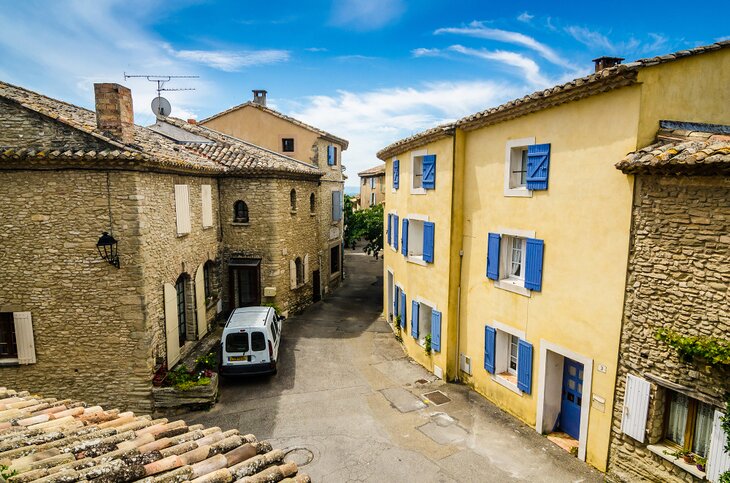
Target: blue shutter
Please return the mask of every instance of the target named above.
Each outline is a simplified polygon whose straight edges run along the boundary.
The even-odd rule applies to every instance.
[[[422,187],[425,189],[435,189],[436,155],[424,155],[422,162]]]
[[[399,313],[399,303],[401,290],[399,286],[395,286],[395,294],[393,302],[393,311],[394,317],[398,315]]]
[[[332,197],[332,219],[335,221],[342,219],[342,199],[341,192],[337,191],[332,191],[331,195]]]
[[[517,385],[520,390],[527,394],[531,394],[532,366],[532,360],[533,348],[531,344],[521,339],[518,341],[518,364]]]
[[[501,235],[489,232],[488,236],[487,259],[487,277],[494,280],[499,280],[499,256]]]
[[[411,325],[411,334],[413,338],[418,339],[419,333],[419,303],[412,299]]]
[[[528,146],[528,154],[526,180],[528,190],[547,190],[548,186],[548,178],[550,158],[550,144],[537,144]]]
[[[327,162],[329,166],[335,165],[335,147],[332,145],[328,145],[327,152]]]
[[[436,352],[440,352],[441,328],[441,312],[436,310],[432,310],[431,329],[431,346],[432,350]]]
[[[402,222],[401,246],[401,252],[404,256],[408,256],[408,231],[409,219],[403,219]]]
[[[393,186],[396,191],[399,187],[399,160],[397,159],[393,161]]]
[[[424,222],[423,249],[423,260],[429,263],[433,263],[434,259],[434,246],[435,224],[432,222]]]
[[[496,332],[494,328],[489,326],[485,326],[484,358],[484,368],[490,373],[495,374],[495,354]]]
[[[407,301],[405,292],[401,291],[400,311],[401,319],[401,324],[400,324],[402,329],[405,329],[406,325],[406,314],[407,316],[406,303]]]
[[[393,246],[395,250],[398,250],[399,242],[399,218],[397,215],[393,215]]]
[[[392,218],[392,214],[388,214],[387,217],[387,232],[386,230],[387,236],[387,241],[388,245],[391,245],[391,230]]]
[[[541,286],[543,266],[543,260],[544,244],[543,240],[537,239],[533,239],[527,238],[526,244],[525,288],[536,291],[541,291]]]

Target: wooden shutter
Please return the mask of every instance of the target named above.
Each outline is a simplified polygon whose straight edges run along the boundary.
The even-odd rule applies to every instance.
[[[550,144],[537,144],[528,146],[528,157],[526,179],[527,188],[530,190],[547,190],[548,186],[548,179],[550,156]]]
[[[436,352],[440,352],[441,330],[441,312],[432,309],[431,328],[431,346],[432,350]]]
[[[517,385],[520,390],[527,394],[531,394],[532,371],[533,349],[532,345],[525,340],[519,339],[518,344],[518,364]]]
[[[295,261],[291,259],[289,263],[290,267],[290,289],[294,290],[297,286],[296,265]]]
[[[541,285],[543,266],[543,260],[544,244],[543,240],[527,238],[526,241],[526,247],[525,288],[536,291],[541,291]]]
[[[495,372],[495,355],[496,333],[496,329],[489,326],[485,326],[484,358],[484,367],[489,373],[494,374]]]
[[[213,226],[212,200],[212,196],[211,185],[201,185],[201,195],[202,217],[202,225],[205,229]]]
[[[401,246],[401,252],[404,256],[408,256],[408,233],[409,219],[403,219],[402,222]]]
[[[332,145],[328,145],[327,150],[327,162],[329,166],[335,165],[335,153],[334,146]]]
[[[633,438],[642,443],[645,441],[646,425],[650,395],[650,383],[642,378],[629,374],[627,376],[625,393],[621,425],[621,431],[625,434]]]
[[[195,277],[195,295],[196,307],[197,329],[197,338],[200,339],[208,332],[207,316],[206,312],[207,312],[205,292],[205,285],[204,264],[201,264],[197,269]]]
[[[308,283],[309,281],[309,256],[307,253],[304,258],[304,283]]]
[[[405,292],[401,290],[400,312],[401,318],[401,328],[405,330],[406,322],[406,317],[407,313],[406,304],[407,300]]]
[[[394,316],[398,316],[399,314],[399,305],[401,289],[399,286],[395,286],[394,296],[393,303],[393,312]]]
[[[412,300],[411,324],[411,334],[413,338],[418,339],[419,335],[419,304],[416,300]]]
[[[399,244],[399,218],[396,214],[393,217],[393,246],[395,250],[398,250]]]
[[[342,216],[342,196],[340,191],[332,191],[332,217],[333,221],[341,220]]]
[[[178,235],[190,233],[191,229],[190,209],[189,198],[188,185],[175,185],[176,222]]]
[[[722,421],[723,413],[715,409],[709,451],[707,456],[706,477],[709,481],[715,483],[719,482],[720,476],[723,473],[730,470],[730,454],[726,452],[725,447],[727,440],[727,436],[722,427]]]
[[[423,260],[429,263],[433,263],[434,259],[434,248],[435,226],[434,222],[424,222],[423,247]]]
[[[36,363],[36,356],[34,342],[34,338],[31,312],[14,312],[13,314],[16,343],[18,358],[18,363],[23,365]]]
[[[487,260],[487,275],[488,279],[499,280],[499,266],[500,244],[501,238],[500,234],[492,233],[488,233]]]
[[[422,159],[422,187],[425,189],[435,189],[435,175],[436,155],[425,155]]]
[[[177,291],[173,285],[167,283],[163,285],[164,295],[165,321],[165,328],[167,355],[167,361],[168,369],[172,369],[180,358],[177,303]]]
[[[387,236],[387,241],[388,245],[391,245],[391,232],[392,214],[388,214],[387,217],[387,228],[386,232]]]
[[[397,159],[393,161],[393,186],[396,191],[399,187],[399,160]]]

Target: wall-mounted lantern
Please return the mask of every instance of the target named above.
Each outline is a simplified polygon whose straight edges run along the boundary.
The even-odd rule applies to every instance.
[[[117,240],[107,232],[103,232],[102,236],[99,239],[96,246],[102,259],[106,261],[117,268],[120,268],[120,262],[117,250]]]

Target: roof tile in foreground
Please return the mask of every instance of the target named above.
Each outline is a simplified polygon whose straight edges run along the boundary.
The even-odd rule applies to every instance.
[[[116,409],[108,410],[76,401],[41,397],[0,387],[0,465],[7,465],[16,474],[7,480],[12,483],[93,481],[98,482],[210,482],[244,482],[255,483],[284,481],[304,483],[311,481],[308,476],[298,472],[297,464],[284,462],[285,452],[257,439],[254,435],[242,435],[236,430],[224,431],[217,427],[205,428],[201,425],[188,425],[182,420],[155,419]]]

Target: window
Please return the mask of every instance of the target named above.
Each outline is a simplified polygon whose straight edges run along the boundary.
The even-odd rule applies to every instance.
[[[315,214],[316,212],[316,201],[315,194],[313,193],[311,193],[309,198],[310,208],[310,212],[311,214]]]
[[[412,187],[414,190],[418,189],[422,189],[423,169],[423,155],[419,156],[414,156],[412,166]]]
[[[509,335],[509,363],[507,368],[507,372],[515,377],[517,375],[518,359],[518,344],[519,338],[513,335]]]
[[[178,236],[184,235],[191,232],[191,221],[190,212],[189,193],[187,185],[175,185],[176,226]]]
[[[531,192],[526,188],[527,182],[528,146],[535,144],[535,138],[523,138],[508,141],[506,145],[505,162],[504,196],[531,196]]]
[[[290,192],[290,208],[293,213],[297,210],[297,205],[296,192],[294,188]]]
[[[487,247],[487,277],[496,281],[495,287],[504,289],[529,296],[529,290],[541,291],[542,278],[544,241],[534,238],[534,232],[519,230],[512,230],[507,233],[489,233]]]
[[[426,337],[431,334],[432,314],[433,308],[429,305],[419,301],[418,318],[418,339],[421,344],[425,344]]]
[[[375,206],[376,202],[376,198],[375,193],[371,193],[370,196],[370,207]]]
[[[403,245],[407,246],[407,251],[408,257],[423,258],[423,239],[424,223],[422,220],[412,219],[408,219],[408,229],[407,244],[402,240]]]
[[[711,437],[714,412],[714,407],[677,392],[668,390],[667,401],[665,432],[666,440],[679,447],[694,454],[705,458],[708,456]]]
[[[327,161],[328,165],[333,166],[337,165],[337,147],[332,145],[328,145],[327,152]]]
[[[367,178],[362,178],[362,185],[365,186],[367,185]]]
[[[375,188],[376,184],[376,179],[375,177],[371,177],[370,180],[370,188],[373,189]]]
[[[205,295],[206,300],[210,300],[214,294],[214,277],[215,263],[209,261],[204,264],[203,268]]]
[[[304,268],[301,257],[297,257],[295,260],[296,274],[296,285],[299,286],[303,284],[304,282]]]
[[[340,245],[336,245],[331,247],[330,252],[330,273],[333,274],[340,272]]]
[[[505,262],[507,270],[505,272],[504,278],[517,284],[524,284],[525,246],[525,238],[509,236],[503,236],[501,249],[505,252],[507,258]]]
[[[524,333],[511,327],[495,322],[493,326],[485,326],[485,343],[484,366],[487,371],[494,375],[494,380],[500,384],[517,393],[531,393],[532,363],[532,345],[524,340]]]
[[[257,352],[266,350],[266,341],[265,337],[263,333],[258,331],[256,331],[251,333],[251,350]]]
[[[509,188],[526,188],[527,160],[527,147],[520,147],[518,148],[513,148],[512,150],[510,162],[510,175]]]
[[[231,333],[226,336],[225,347],[226,352],[231,353],[243,353],[248,352],[249,348],[249,338],[247,333]]]
[[[239,200],[234,203],[234,218],[233,223],[249,223],[249,213],[247,205],[244,201]]]
[[[176,282],[177,306],[178,324],[179,342],[179,346],[182,347],[187,339],[187,328],[186,305],[186,291],[185,287],[186,283],[186,278],[183,274]]]
[[[13,314],[12,312],[4,312],[0,314],[0,358],[17,358],[18,354],[16,342],[15,326]]]
[[[332,191],[332,221],[338,221],[342,219],[342,191]]]
[[[211,185],[201,185],[201,190],[202,224],[203,228],[209,228],[213,226],[212,198]]]
[[[285,152],[293,152],[294,150],[294,139],[292,138],[282,138],[282,151]]]

